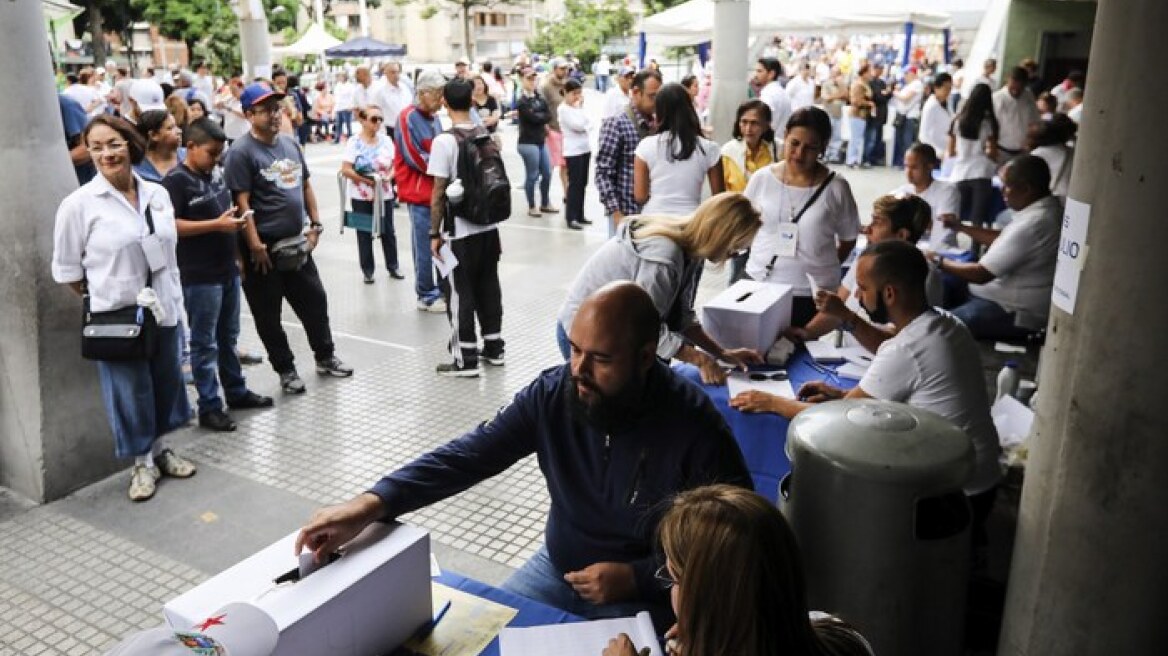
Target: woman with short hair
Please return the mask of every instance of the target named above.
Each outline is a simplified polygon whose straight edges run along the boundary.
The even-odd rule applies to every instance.
[[[115,440],[115,454],[120,458],[134,458],[129,493],[133,502],[152,498],[161,475],[183,478],[195,475],[195,465],[161,445],[160,437],[187,425],[192,415],[180,365],[181,342],[177,324],[182,312],[183,299],[176,253],[177,231],[173,207],[165,189],[134,174],[133,165],[147,154],[144,141],[129,121],[105,115],[93,118],[81,136],[100,174],[65,198],[58,208],[54,230],[53,278],[85,298],[87,312],[104,312],[137,306],[144,312],[155,311],[139,303],[149,299],[148,287],[156,298],[157,350],[145,360],[97,361],[104,405]],[[151,243],[148,260],[146,241]]]
[[[780,511],[770,502],[751,490],[729,485],[711,485],[680,493],[658,526],[658,535],[666,560],[658,575],[669,591],[678,622],[667,635],[670,656],[872,656],[872,648],[856,630],[838,618],[809,610],[801,557],[794,534]],[[625,633],[610,641],[602,656],[636,656],[638,648]]]
[[[380,225],[377,230],[388,276],[400,281],[405,277],[400,271],[392,213],[394,196],[392,187],[393,163],[395,154],[394,143],[384,131],[384,116],[379,106],[372,104],[367,106],[354,108],[361,131],[345,143],[340,174],[348,180],[347,195],[354,213],[373,215],[376,192],[374,175],[380,175],[382,202]],[[373,284],[376,267],[375,263],[372,232],[356,230],[358,247],[359,262],[365,284]]]

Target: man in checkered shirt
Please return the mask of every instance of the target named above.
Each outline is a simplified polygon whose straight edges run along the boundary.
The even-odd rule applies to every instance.
[[[616,228],[625,217],[639,213],[640,207],[634,199],[633,185],[634,152],[641,139],[652,134],[654,110],[657,93],[662,84],[662,78],[659,72],[646,68],[635,75],[630,90],[630,103],[626,110],[603,120],[599,135],[599,145],[596,162],[595,181],[602,203],[609,218],[609,236],[615,234]]]

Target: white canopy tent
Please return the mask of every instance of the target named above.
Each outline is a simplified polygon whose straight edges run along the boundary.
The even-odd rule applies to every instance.
[[[791,0],[750,0],[750,37],[768,37],[777,34],[863,34],[904,32],[906,24],[912,24],[915,32],[940,32],[950,27],[950,15],[933,11],[919,11],[914,8],[925,3],[908,1],[888,0],[878,3],[859,3],[852,0],[819,0],[814,3]],[[642,32],[647,40],[657,46],[689,46],[712,40],[715,8],[714,0],[691,0],[642,20]]]
[[[340,40],[330,35],[317,23],[312,23],[303,36],[292,44],[272,48],[272,55],[277,56],[307,56],[311,55],[320,56],[326,49],[342,44]]]

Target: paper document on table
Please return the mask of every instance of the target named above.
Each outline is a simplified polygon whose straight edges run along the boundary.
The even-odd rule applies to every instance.
[[[444,241],[442,246],[439,250],[439,257],[433,258],[433,262],[442,277],[445,278],[458,266],[458,261],[451,248],[450,241]]]
[[[848,362],[837,368],[836,373],[838,377],[856,380],[861,380],[867,372],[867,367],[865,366],[858,365],[852,362]]]
[[[733,398],[738,394],[745,391],[756,390],[791,399],[795,399],[795,393],[789,381],[785,376],[786,372],[749,372],[734,371],[729,374],[727,380],[729,398]],[[765,377],[760,380],[752,380],[750,376]],[[780,375],[782,375],[782,380],[772,380]]]
[[[437,583],[432,583],[432,602],[435,615],[449,601],[451,606],[429,635],[423,639],[412,638],[403,645],[399,653],[414,656],[473,656],[481,653],[494,638],[518,613],[516,609]]]
[[[663,656],[649,613],[643,611],[632,617],[522,628],[504,628],[500,635],[500,656],[596,656],[603,652],[609,641],[621,633],[628,634],[638,652],[648,647],[650,656]]]
[[[432,552],[430,558],[430,569],[431,577],[434,578],[441,576],[442,572],[440,568],[439,564],[436,558]]]

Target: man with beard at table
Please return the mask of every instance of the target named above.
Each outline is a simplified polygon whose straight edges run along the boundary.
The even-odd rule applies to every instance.
[[[388,521],[464,491],[535,452],[551,498],[543,547],[501,587],[506,590],[590,619],[626,616],[648,609],[659,632],[673,624],[668,591],[655,581],[654,572],[661,565],[654,552],[655,533],[667,501],[680,491],[720,482],[751,488],[751,479],[739,448],[722,417],[699,388],[684,380],[655,358],[660,318],[648,294],[635,284],[624,280],[601,287],[583,302],[570,329],[571,355],[569,363],[544,371],[489,421],[379,480],[370,490],[345,503],[318,510],[297,537],[296,554],[307,547],[320,562],[374,521]]]

